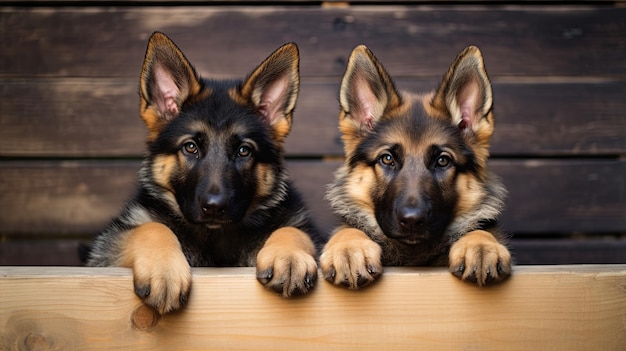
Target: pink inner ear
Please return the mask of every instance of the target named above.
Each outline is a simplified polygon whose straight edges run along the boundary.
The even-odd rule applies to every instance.
[[[461,115],[461,119],[458,124],[459,128],[463,129],[467,128],[471,128],[475,122],[477,118],[477,104],[480,92],[479,86],[476,82],[472,81],[459,90],[457,94],[457,102],[459,106]]]
[[[464,129],[469,128],[473,125],[473,119],[472,115],[473,107],[465,105],[461,105],[461,119],[458,125],[460,129]]]
[[[271,125],[279,118],[284,115],[284,111],[280,110],[284,107],[286,94],[288,87],[288,80],[286,77],[269,84],[265,88],[261,93],[260,101],[257,107],[258,111],[267,122]]]
[[[154,75],[156,87],[154,95],[159,110],[162,114],[173,116],[177,115],[179,111],[179,107],[176,101],[177,96],[180,94],[180,90],[169,74],[159,66],[155,68],[155,71]]]
[[[356,106],[354,106],[354,111],[352,111],[353,117],[361,124],[373,130],[374,122],[375,105],[378,101],[378,100],[372,91],[369,85],[365,79],[359,79],[354,82],[353,90],[356,100]]]

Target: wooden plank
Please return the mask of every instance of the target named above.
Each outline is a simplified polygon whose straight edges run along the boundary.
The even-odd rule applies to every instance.
[[[533,264],[537,265],[570,264],[626,264],[626,240],[613,237],[609,237],[591,240],[579,237],[574,239],[570,238],[552,239],[547,238],[537,239],[514,239],[511,243],[511,250],[516,264]]]
[[[525,350],[622,350],[626,342],[626,265],[591,266],[519,266],[510,280],[498,286],[480,288],[460,282],[443,269],[410,269],[388,268],[381,281],[366,289],[356,292],[334,287],[322,280],[310,295],[294,299],[284,299],[264,289],[255,281],[253,268],[193,269],[193,292],[185,310],[158,318],[134,296],[130,271],[125,269],[47,268],[0,267],[0,285],[3,297],[0,301],[0,323],[3,327],[0,349],[14,349],[15,345],[51,350],[94,349],[154,350],[159,349],[315,350],[324,349],[392,350],[436,349]]]
[[[133,79],[44,79],[22,80],[8,79],[0,82],[1,117],[0,122],[0,157],[140,157],[144,151],[145,128],[139,117],[138,110],[137,81]],[[537,155],[552,156],[575,155],[613,155],[626,154],[626,101],[623,97],[626,86],[626,82],[525,82],[515,80],[496,82],[494,88],[496,115],[496,130],[492,147],[492,155]],[[295,116],[293,129],[285,147],[288,155],[309,156],[342,156],[343,150],[337,126],[338,110],[337,95],[339,78],[318,79],[304,78]],[[437,81],[399,79],[398,87],[412,91],[426,91],[436,88]]]
[[[79,254],[79,246],[81,242],[77,240],[69,238],[53,238],[23,240],[5,237],[0,242],[0,266],[78,266],[82,265]],[[88,242],[85,237],[83,239],[84,243]]]
[[[509,191],[506,209],[502,217],[502,225],[507,232],[537,235],[548,233],[624,233],[626,226],[626,160],[579,160],[575,159],[553,160],[498,160],[491,160],[492,170],[502,178]],[[45,235],[54,234],[77,235],[94,234],[101,230],[108,220],[118,212],[121,206],[134,187],[139,161],[121,161],[25,162],[0,162],[0,233],[20,235]],[[290,160],[288,165],[291,176],[297,186],[302,192],[320,228],[329,233],[338,222],[323,198],[326,185],[332,181],[334,171],[341,161],[306,161]]]
[[[135,157],[143,155],[145,148],[144,141],[147,135],[146,129],[139,116],[138,80],[121,82],[107,79],[71,79],[69,80],[19,80],[0,85],[0,155],[12,157],[35,156],[56,157]]]
[[[2,21],[0,40],[3,44],[3,54],[0,58],[0,77],[137,77],[148,37],[153,30],[161,30],[171,36],[201,72],[226,76],[240,76],[250,70],[272,51],[284,42],[293,41],[300,45],[302,60],[301,71],[306,76],[339,76],[344,72],[346,60],[352,47],[364,43],[371,47],[391,72],[398,76],[440,77],[442,61],[446,66],[462,48],[471,43],[483,48],[491,76],[584,76],[623,77],[626,73],[626,60],[622,48],[626,38],[626,8],[606,6],[525,6],[489,7],[485,6],[355,6],[351,8],[296,6],[231,7],[227,6],[133,7],[64,7],[57,9],[45,7],[5,7],[0,9]]]
[[[108,221],[120,211],[124,201],[131,195],[135,185],[139,161],[96,162],[92,161],[43,161],[39,162],[0,162],[0,233],[27,233],[34,235],[46,233],[55,235],[86,234],[96,235]]]
[[[581,160],[577,159],[565,160],[492,160],[493,170],[502,179],[509,192],[506,208],[502,217],[502,224],[504,229],[513,233],[532,233],[536,234],[572,232],[603,232],[624,233],[626,224],[626,160]]]

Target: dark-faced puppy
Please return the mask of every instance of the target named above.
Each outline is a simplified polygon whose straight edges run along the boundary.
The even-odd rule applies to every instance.
[[[505,279],[511,273],[510,254],[504,244],[504,237],[496,226],[506,191],[497,178],[487,171],[488,146],[494,130],[491,87],[479,48],[469,46],[457,56],[436,91],[423,94],[414,94],[398,91],[389,75],[369,49],[360,45],[352,53],[341,85],[339,126],[344,143],[345,163],[336,173],[334,183],[330,185],[327,198],[335,212],[343,218],[343,224],[325,246],[320,261],[325,278],[333,283],[355,289],[370,283],[381,274],[383,265],[415,266],[448,264],[452,273],[459,278],[481,285]]]
[[[175,44],[163,34],[157,32],[150,37],[140,79],[141,116],[148,130],[147,154],[139,172],[139,188],[122,211],[96,239],[90,250],[87,266],[120,266],[133,268],[135,291],[146,303],[162,313],[178,309],[185,303],[191,288],[190,266],[256,266],[258,280],[265,286],[286,296],[307,293],[314,285],[317,277],[316,246],[321,243],[299,196],[288,180],[283,157],[283,142],[290,130],[299,87],[299,54],[296,44],[286,44],[275,51],[242,81],[223,81],[202,79]]]

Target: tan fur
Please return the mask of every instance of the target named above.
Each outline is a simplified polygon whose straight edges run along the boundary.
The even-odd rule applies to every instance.
[[[455,215],[459,216],[465,213],[469,212],[477,207],[482,199],[484,198],[485,194],[481,184],[473,177],[467,174],[459,174],[456,182],[457,192],[459,194],[459,198],[456,204]]]
[[[351,228],[344,228],[334,234],[325,246],[322,254],[320,257],[320,265],[325,275],[325,278],[337,285],[343,285],[351,289],[356,289],[370,284],[382,273],[383,269],[381,262],[381,247],[369,238],[367,234],[357,229]]]
[[[181,295],[184,300],[189,293],[191,285],[191,274],[190,267],[182,251],[180,244],[175,235],[167,226],[155,222],[151,222],[140,226],[125,235],[122,245],[123,251],[117,265],[133,269],[135,289],[147,286],[151,287],[148,295],[144,300],[146,304],[154,307],[159,313],[163,314],[178,309],[181,303]]]
[[[507,248],[498,242],[496,238],[490,233],[482,230],[478,230],[467,233],[463,236],[452,245],[449,255],[449,270],[463,280],[476,279],[476,283],[481,286],[491,281],[499,281],[507,277],[510,273],[511,256]]]
[[[256,171],[256,176],[258,180],[257,196],[262,197],[270,196],[272,191],[273,191],[274,183],[276,180],[275,174],[272,170],[270,165],[262,164],[258,164]]]
[[[351,195],[353,199],[361,204],[361,207],[371,210],[373,217],[374,213],[374,206],[370,194],[366,189],[371,189],[376,186],[376,180],[374,172],[372,172],[370,168],[361,166],[353,170],[348,179],[346,186],[347,192]]]
[[[287,297],[299,292],[306,292],[312,287],[303,285],[313,285],[317,276],[317,264],[314,258],[316,254],[315,246],[308,235],[295,227],[284,227],[273,232],[257,255],[256,263],[257,271],[257,278],[268,288],[276,291]]]
[[[177,164],[182,161],[175,156],[177,155],[161,155],[156,157],[153,163],[152,168],[152,173],[155,178],[155,182],[160,186],[166,189],[171,193],[175,192],[170,185],[170,180],[172,176],[173,171],[178,168]],[[183,156],[178,155],[178,158]]]

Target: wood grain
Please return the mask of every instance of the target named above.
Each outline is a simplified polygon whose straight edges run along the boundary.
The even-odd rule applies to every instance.
[[[390,71],[399,76],[441,77],[442,72],[461,49],[470,44],[483,48],[491,76],[584,76],[623,77],[626,71],[623,48],[626,30],[626,8],[606,6],[510,6],[504,7],[470,6],[392,6],[355,6],[348,8],[301,6],[259,6],[229,7],[214,6],[132,7],[64,7],[54,10],[44,7],[18,7],[1,9],[3,24],[0,40],[3,44],[3,54],[0,58],[0,77],[136,77],[139,72],[148,37],[155,29],[168,33],[200,71],[212,75],[238,77],[248,72],[272,51],[285,42],[292,41],[299,44],[302,57],[301,71],[304,76],[341,76],[350,50],[360,44],[368,44]]]
[[[603,265],[599,266],[518,266],[511,280],[494,287],[480,288],[458,281],[443,269],[387,269],[380,282],[364,290],[356,292],[334,287],[322,280],[310,295],[292,300],[284,299],[264,289],[256,282],[252,268],[193,269],[193,289],[188,306],[181,312],[154,319],[133,293],[130,271],[125,269],[47,268],[0,267],[0,282],[3,297],[0,301],[0,348],[10,350],[22,345],[35,345],[45,350],[94,349],[154,350],[161,349],[315,350],[320,349],[397,350],[432,349],[526,350],[537,349],[564,350],[622,350],[626,340],[626,327],[623,322],[626,311],[626,265]]]

